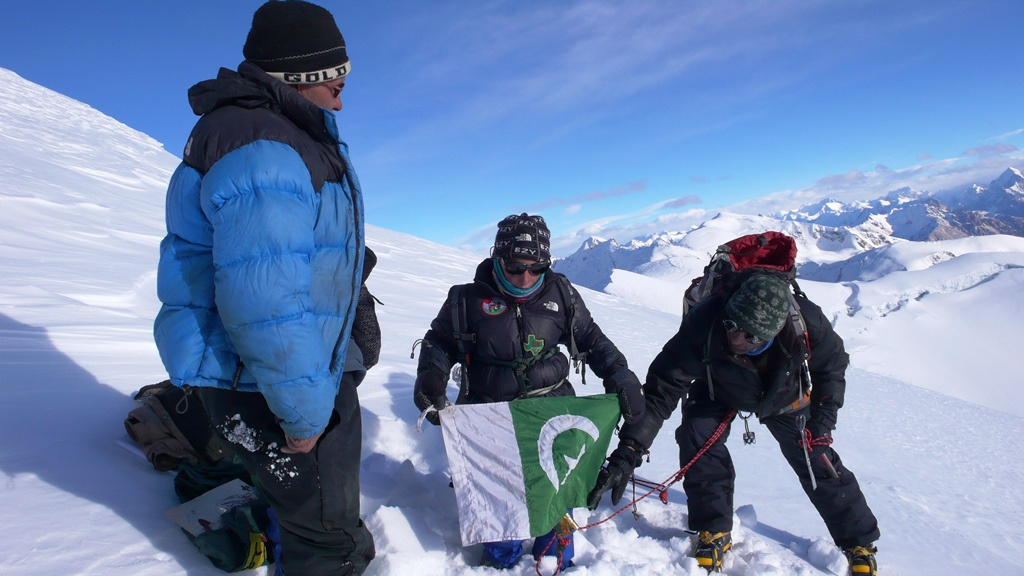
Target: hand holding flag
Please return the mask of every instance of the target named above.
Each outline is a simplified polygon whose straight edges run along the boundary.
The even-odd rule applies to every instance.
[[[642,461],[642,451],[634,448],[633,443],[623,440],[608,459],[608,464],[601,469],[594,487],[587,497],[587,507],[592,510],[596,509],[604,493],[611,489],[611,500],[613,505],[618,505],[623,495],[629,480],[632,476],[634,470]]]

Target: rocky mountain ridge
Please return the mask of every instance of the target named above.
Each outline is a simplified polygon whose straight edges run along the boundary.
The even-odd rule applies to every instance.
[[[1024,237],[1024,174],[1011,166],[986,186],[978,185],[933,194],[906,188],[892,191],[884,197],[869,201],[846,203],[827,199],[779,214],[755,216],[723,213],[685,232],[666,232],[633,239],[622,245],[614,239],[588,238],[573,255],[556,261],[554,269],[567,275],[575,283],[596,290],[605,290],[616,269],[658,278],[687,281],[701,273],[708,258],[717,246],[740,234],[777,229],[796,238],[798,243],[798,262],[801,277],[823,281],[836,282],[849,279],[850,270],[862,269],[864,265],[846,266],[844,262],[864,254],[901,242],[927,242],[999,234]]]

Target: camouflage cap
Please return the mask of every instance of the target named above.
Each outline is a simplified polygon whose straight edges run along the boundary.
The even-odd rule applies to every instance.
[[[782,329],[787,319],[790,309],[789,285],[786,281],[773,275],[758,274],[750,277],[734,292],[725,305],[725,313],[743,330],[765,341],[775,337]]]

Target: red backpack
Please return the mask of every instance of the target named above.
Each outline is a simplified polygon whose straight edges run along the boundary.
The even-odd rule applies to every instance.
[[[683,317],[696,305],[717,294],[731,294],[750,275],[760,273],[773,274],[786,280],[798,295],[804,296],[796,282],[796,268],[795,259],[797,252],[795,240],[782,232],[769,231],[762,233],[742,236],[719,246],[717,250],[704,270],[703,276],[694,279],[683,295]],[[792,304],[798,313],[799,308],[791,297]]]

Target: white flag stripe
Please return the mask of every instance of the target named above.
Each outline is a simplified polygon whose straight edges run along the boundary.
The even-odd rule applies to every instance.
[[[520,452],[516,439],[508,402],[486,404],[451,406],[441,411],[441,424],[459,509],[462,544],[466,546],[482,542],[511,540],[528,538],[530,526],[528,511],[522,504],[526,499]],[[488,463],[487,467],[473,466],[473,463]]]

